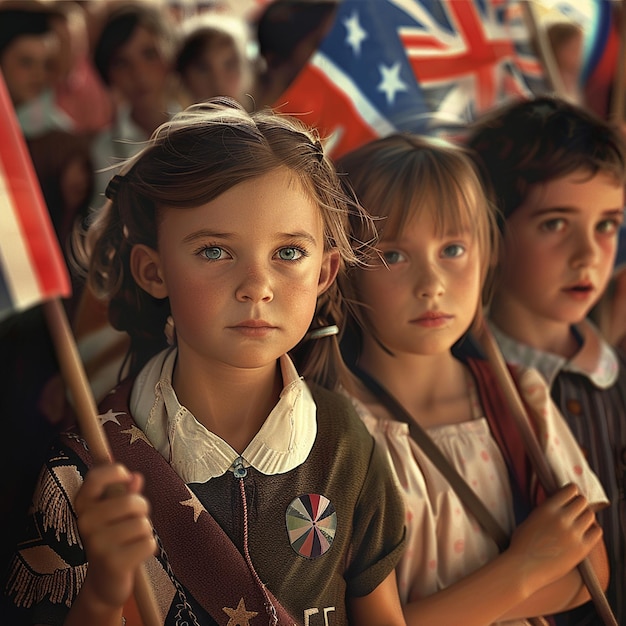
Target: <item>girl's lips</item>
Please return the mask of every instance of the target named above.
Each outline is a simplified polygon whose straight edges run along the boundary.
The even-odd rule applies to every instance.
[[[411,323],[426,327],[439,327],[447,324],[449,320],[451,320],[453,316],[445,313],[439,312],[428,312],[413,320]]]
[[[443,312],[435,311],[430,311],[425,313],[415,320],[413,321],[419,321],[435,319],[444,318],[450,318],[451,316]]]
[[[276,328],[267,322],[261,321],[246,321],[231,327],[232,330],[244,336],[251,337],[264,337],[276,329]]]
[[[264,320],[250,319],[249,320],[245,320],[234,325],[233,327],[236,328],[244,327],[245,328],[272,328],[273,326],[272,324]]]

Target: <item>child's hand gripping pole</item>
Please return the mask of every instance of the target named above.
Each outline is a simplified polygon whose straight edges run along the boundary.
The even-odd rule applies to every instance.
[[[65,311],[60,300],[57,298],[42,304],[64,379],[73,397],[81,433],[88,445],[90,452],[97,463],[111,463],[113,459],[105,434],[97,418],[97,409],[77,348],[74,338],[71,332]],[[136,573],[134,593],[137,606],[143,622],[144,626],[160,626],[161,622],[155,598],[144,568],[140,567]]]
[[[552,495],[558,490],[559,486],[541,448],[532,428],[526,408],[520,396],[516,385],[491,332],[483,318],[476,334],[480,344],[492,367],[499,385],[505,396],[514,416],[526,450],[539,480],[548,495]],[[606,626],[618,626],[616,619],[610,607],[589,561],[585,558],[578,566],[579,571],[600,616]]]

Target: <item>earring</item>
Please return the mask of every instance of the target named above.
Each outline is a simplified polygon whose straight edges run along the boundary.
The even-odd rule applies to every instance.
[[[164,328],[164,332],[168,345],[173,346],[176,344],[176,332],[175,328],[174,321],[170,314],[167,318],[166,323]]]

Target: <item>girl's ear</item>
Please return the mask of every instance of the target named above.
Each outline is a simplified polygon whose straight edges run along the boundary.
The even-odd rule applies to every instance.
[[[167,288],[164,280],[162,274],[159,255],[157,251],[150,247],[143,244],[135,244],[131,250],[130,263],[130,267],[132,275],[136,283],[146,292],[156,298],[161,299],[168,296]]]
[[[322,262],[318,283],[318,288],[317,292],[318,296],[325,292],[333,283],[336,278],[340,264],[340,255],[339,251],[335,249],[330,250],[325,252]]]

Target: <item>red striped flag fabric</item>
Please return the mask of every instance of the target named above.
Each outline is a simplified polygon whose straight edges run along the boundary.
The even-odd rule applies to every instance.
[[[49,299],[69,296],[71,292],[69,275],[32,163],[1,73],[0,74],[0,320],[14,312],[23,310]]]

